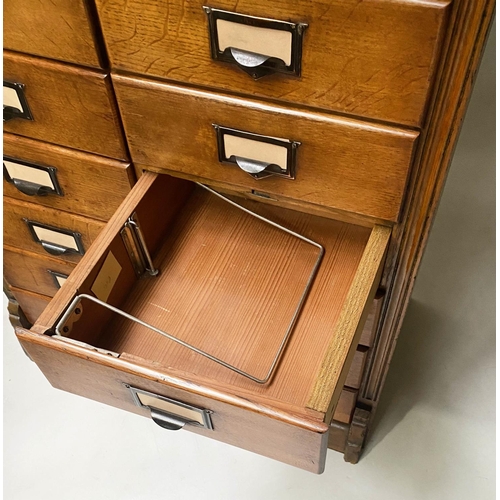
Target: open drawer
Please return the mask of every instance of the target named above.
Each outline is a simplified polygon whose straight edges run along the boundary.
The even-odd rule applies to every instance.
[[[17,329],[17,334],[27,353],[39,366],[53,386],[149,417],[166,429],[184,428],[317,473],[324,471],[329,424],[355,352],[366,316],[377,288],[391,229],[381,226],[363,227],[250,201],[236,201],[261,217],[243,210],[202,186],[166,175],[146,171],[31,330]]]

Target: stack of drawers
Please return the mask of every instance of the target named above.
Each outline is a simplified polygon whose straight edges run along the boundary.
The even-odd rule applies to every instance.
[[[410,247],[401,274],[411,290],[414,264],[427,230],[418,224],[431,218],[430,207],[409,204],[443,182],[430,176],[418,184],[420,170],[441,172],[446,167],[424,162],[426,151],[444,152],[449,145],[448,130],[431,125],[428,116],[445,116],[436,96],[446,96],[470,75],[454,76],[455,60],[473,66],[476,57],[455,49],[454,32],[465,38],[468,3],[449,0],[360,1],[356,0],[218,0],[209,6],[198,0],[97,0],[93,2],[23,0],[24,10],[11,0],[6,2],[5,73],[9,121],[5,122],[5,274],[19,303],[25,295],[46,303],[81,257],[81,262],[31,329],[16,329],[21,344],[55,387],[140,414],[171,430],[186,429],[316,472],[323,472],[327,447],[346,452],[346,460],[357,462],[374,402],[364,390],[373,372],[382,380],[394,345],[396,323],[380,345],[382,308],[395,316],[404,309],[404,287],[394,290],[394,276],[404,243]],[[296,235],[322,249],[309,282],[311,247],[307,256],[299,253]],[[289,335],[279,345],[280,333],[300,297]],[[264,217],[286,227],[287,236],[260,225]],[[230,196],[229,203],[221,203],[220,196],[202,183]],[[40,167],[54,185],[40,185]],[[40,311],[23,303],[32,322]],[[470,30],[476,35],[480,21],[474,17]],[[275,351],[274,370],[264,375]],[[38,175],[27,178],[27,167],[36,169]],[[247,208],[234,213],[235,200]],[[451,61],[449,70],[442,65],[445,56]],[[99,53],[101,36],[107,54]]]
[[[222,0],[208,7],[201,2],[160,2],[96,0],[111,63],[113,81],[131,155],[137,169],[161,172],[211,184],[249,198],[370,226],[379,223],[390,226],[398,223],[404,194],[441,49],[450,2],[365,2],[351,1],[239,2],[235,13],[232,2]],[[238,156],[238,147],[217,133],[220,127],[254,142],[239,155],[267,156],[261,142],[270,137],[298,142],[295,174],[291,180],[278,175],[253,180],[244,169],[227,161],[231,153]],[[383,295],[378,296],[356,352],[333,416],[334,423],[350,425],[379,318]],[[268,64],[246,66],[233,48],[244,50],[247,56],[268,51],[284,61],[290,56],[289,74],[283,69],[254,74]],[[345,443],[330,439],[330,447],[343,450]]]
[[[47,2],[29,1],[6,1],[4,7],[4,203],[4,273],[10,296],[17,301],[28,321],[33,323],[84,254],[134,184],[135,175],[130,165],[109,77],[105,72],[106,59],[99,44],[94,17],[86,1],[61,0]]]

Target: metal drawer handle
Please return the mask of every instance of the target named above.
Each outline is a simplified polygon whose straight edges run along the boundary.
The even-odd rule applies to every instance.
[[[161,427],[168,430],[176,431],[182,429],[188,422],[176,416],[171,415],[160,411],[154,408],[151,408],[151,417],[154,422]]]
[[[247,173],[257,180],[272,176],[277,176],[295,180],[297,153],[300,142],[274,137],[266,136],[213,124],[216,134],[218,146],[218,161],[225,164],[235,164],[243,171]]]
[[[15,118],[19,118],[27,120],[34,120],[24,92],[25,86],[21,83],[3,81],[3,121],[6,122]]]
[[[264,162],[241,157],[235,156],[235,160],[238,166],[244,171],[252,175],[256,175],[262,172],[272,165]]]
[[[57,169],[53,167],[41,165],[32,162],[11,157],[4,155],[3,160],[3,165],[4,177],[6,181],[12,184],[22,193],[28,196],[46,196],[50,194],[61,196],[64,195],[57,178]]]
[[[188,424],[194,426],[213,430],[211,418],[212,411],[187,404],[183,402],[136,388],[125,383],[125,387],[130,390],[134,401],[137,406],[150,410],[151,417],[154,422],[161,427],[168,430],[179,430]]]
[[[5,106],[4,104],[3,109],[3,121],[6,122],[11,120],[15,118],[23,118],[23,112],[17,108],[16,108],[12,106]]]
[[[217,61],[235,64],[253,78],[258,79],[264,76],[276,73],[287,74],[293,76],[301,76],[302,40],[307,24],[289,22],[246,15],[203,6],[208,18],[211,52],[212,58]]]
[[[254,68],[259,66],[265,63],[271,57],[264,55],[255,53],[231,47],[230,46],[230,51],[236,62],[242,66],[249,68]]]
[[[64,255],[76,252],[73,249],[56,244],[44,241],[42,241],[40,242],[43,248],[50,254],[56,256]]]
[[[31,196],[47,196],[53,190],[47,186],[42,185],[28,181],[19,179],[12,179],[12,182],[17,189],[24,194]]]
[[[79,232],[72,231],[47,225],[46,224],[23,218],[27,225],[35,243],[41,244],[45,251],[52,255],[57,256],[72,254],[84,255],[84,248],[81,240],[82,236]]]

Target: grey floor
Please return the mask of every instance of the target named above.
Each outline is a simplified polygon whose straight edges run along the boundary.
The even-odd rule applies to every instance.
[[[335,452],[328,453],[326,473],[319,477],[267,459],[186,432],[170,433],[154,425],[147,419],[52,389],[38,370],[23,354],[6,320],[4,326],[4,497],[9,500],[93,500],[190,499],[194,498],[238,500],[251,499],[358,499],[411,500],[416,499],[485,500],[494,499],[495,475],[495,383],[494,274],[495,104],[495,38],[492,32],[435,224],[419,275],[384,392],[374,434],[362,461],[356,467],[348,464]]]

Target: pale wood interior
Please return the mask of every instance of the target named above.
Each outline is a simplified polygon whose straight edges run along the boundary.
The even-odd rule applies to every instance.
[[[301,295],[318,254],[318,249],[240,211],[199,187],[187,199],[170,225],[164,227],[165,237],[153,259],[160,272],[158,278],[131,279],[131,267],[124,264],[125,254],[119,251],[117,237],[110,247],[127,274],[118,280],[115,290],[109,300],[129,313],[259,377],[263,377],[271,363]],[[371,233],[372,229],[246,200],[239,200],[247,207],[323,245],[325,254],[317,276],[278,368],[270,384],[259,385],[139,325],[117,316],[107,323],[95,320],[103,311],[86,301],[83,314],[70,336],[77,338],[76,331],[91,330],[92,345],[124,354],[133,355],[165,368],[188,373],[196,380],[209,380],[220,385],[228,385],[240,392],[258,394],[267,399],[305,409],[339,316]],[[160,218],[162,213],[150,214],[151,219]],[[92,287],[92,280],[87,280],[86,286]],[[109,250],[102,254],[101,264]],[[115,300],[114,295],[127,298]],[[96,276],[97,268],[89,276]]]

